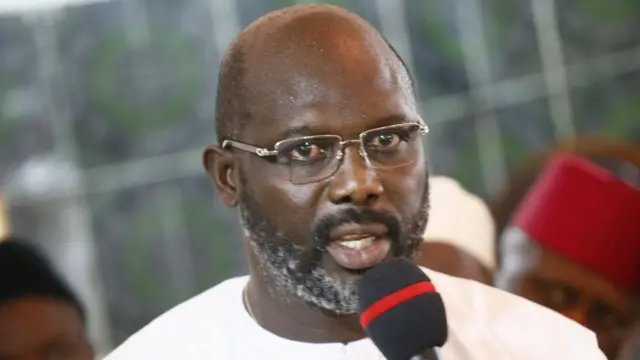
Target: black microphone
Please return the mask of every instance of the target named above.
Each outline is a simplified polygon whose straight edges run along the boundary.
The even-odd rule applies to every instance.
[[[438,348],[444,345],[448,337],[445,307],[441,297],[425,273],[409,260],[397,258],[382,263],[365,272],[358,283],[360,322],[369,337],[388,360],[417,360],[438,359]]]

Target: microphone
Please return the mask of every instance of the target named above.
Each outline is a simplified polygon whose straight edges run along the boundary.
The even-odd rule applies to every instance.
[[[396,258],[384,262],[365,272],[358,282],[360,323],[369,337],[388,360],[416,360],[439,359],[439,349],[447,340],[448,334],[445,307],[442,299],[425,273],[419,268],[407,259]]]

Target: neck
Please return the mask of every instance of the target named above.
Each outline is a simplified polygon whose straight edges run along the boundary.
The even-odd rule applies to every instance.
[[[292,294],[283,294],[275,288],[272,281],[259,269],[252,265],[250,279],[246,289],[248,304],[255,321],[262,327],[275,335],[294,341],[313,343],[346,343],[359,340],[366,336],[360,324],[357,314],[344,316],[329,314],[306,303]]]

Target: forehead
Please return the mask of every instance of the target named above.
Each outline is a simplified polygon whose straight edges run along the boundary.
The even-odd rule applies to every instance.
[[[293,22],[254,47],[246,63],[247,72],[246,81],[249,110],[255,117],[246,136],[247,140],[261,142],[278,140],[277,137],[288,129],[307,128],[316,133],[336,133],[340,135],[350,135],[376,125],[387,125],[384,120],[417,117],[416,109],[410,81],[403,65],[378,34],[369,27],[347,21],[314,18],[303,22]]]
[[[75,308],[65,302],[51,299],[37,298],[26,298],[7,302],[0,305],[0,356],[7,354],[30,352],[42,347],[46,347],[58,341],[69,341],[81,336],[83,327],[81,319]]]

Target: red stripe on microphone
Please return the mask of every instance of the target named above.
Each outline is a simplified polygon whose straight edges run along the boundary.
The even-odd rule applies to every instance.
[[[363,328],[366,328],[374,320],[379,316],[396,306],[415,297],[423,294],[435,292],[436,291],[434,285],[430,282],[422,281],[401,289],[393,293],[382,298],[374,303],[364,311],[362,313],[360,317],[360,322]]]

